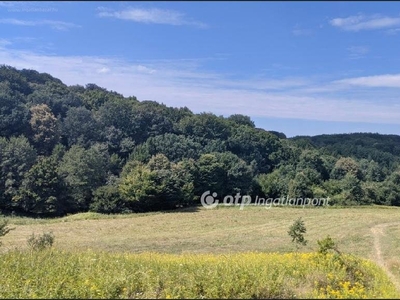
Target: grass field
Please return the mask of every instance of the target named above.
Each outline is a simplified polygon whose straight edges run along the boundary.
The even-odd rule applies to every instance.
[[[400,277],[400,209],[391,207],[324,208],[305,209],[297,208],[279,208],[247,207],[240,211],[238,207],[221,207],[216,209],[183,209],[179,211],[111,216],[90,213],[74,215],[58,219],[46,220],[23,218],[8,218],[15,229],[2,239],[3,245],[0,250],[5,251],[16,248],[24,249],[27,239],[31,234],[52,231],[55,236],[54,248],[61,250],[83,251],[89,250],[124,253],[153,252],[172,254],[224,254],[242,252],[291,252],[295,250],[287,233],[288,228],[298,216],[304,219],[307,230],[305,237],[309,240],[309,244],[298,251],[313,252],[317,250],[317,240],[329,235],[337,242],[339,249],[343,252],[369,259],[374,261],[383,268],[395,284],[399,287]]]
[[[374,258],[374,236],[371,229],[381,224],[400,222],[400,209],[394,208],[365,207],[357,208],[332,208],[310,209],[280,208],[265,209],[260,207],[250,207],[240,210],[236,207],[222,207],[210,210],[204,209],[142,214],[118,215],[104,215],[91,213],[79,214],[57,219],[46,220],[23,218],[8,218],[15,229],[3,238],[3,250],[26,246],[26,240],[29,235],[52,230],[56,238],[55,247],[61,249],[90,249],[122,252],[126,251],[133,252],[152,251],[170,253],[219,253],[249,251],[276,252],[290,252],[295,249],[287,233],[288,228],[297,217],[302,217],[307,228],[306,237],[310,244],[301,250],[312,251],[317,249],[317,240],[329,235],[337,242],[341,251],[368,258]],[[400,225],[384,228],[384,237],[381,242],[385,256],[400,257],[400,235],[394,233],[399,231]]]

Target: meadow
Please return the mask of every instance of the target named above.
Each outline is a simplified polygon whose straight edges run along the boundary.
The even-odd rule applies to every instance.
[[[100,298],[282,298],[379,298],[400,297],[395,287],[399,288],[400,270],[400,209],[392,207],[370,207],[302,209],[298,208],[279,208],[247,207],[240,211],[238,207],[221,207],[210,210],[199,208],[182,209],[177,211],[121,215],[104,215],[92,213],[79,214],[55,219],[36,219],[16,217],[7,217],[13,230],[3,238],[1,270],[0,284],[4,287],[0,293],[1,298],[71,298],[75,297]],[[33,233],[38,234],[52,231],[56,239],[52,249],[41,252],[32,252],[27,249],[27,238]],[[287,233],[289,227],[297,217],[303,217],[307,230],[305,236],[309,243],[297,250]],[[333,238],[343,255],[339,257],[333,255],[323,256],[316,254],[318,247],[317,242],[328,235]]]

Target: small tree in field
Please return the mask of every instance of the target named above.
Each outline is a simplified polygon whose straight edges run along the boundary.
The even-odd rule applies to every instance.
[[[8,233],[10,233],[8,232],[12,230],[15,228],[10,228],[6,225],[8,225],[8,221],[7,220],[3,220],[5,221],[0,222],[0,237],[4,236]],[[0,242],[0,247],[2,244],[0,240]]]
[[[296,248],[298,248],[300,244],[301,245],[306,246],[308,241],[304,238],[304,234],[306,233],[306,228],[304,222],[300,216],[289,228],[288,235],[292,238],[292,242],[295,242],[296,244]]]

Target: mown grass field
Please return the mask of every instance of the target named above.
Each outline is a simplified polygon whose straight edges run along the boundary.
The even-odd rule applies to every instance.
[[[373,258],[374,253],[372,228],[380,224],[400,222],[400,208],[363,207],[359,208],[331,208],[311,209],[247,207],[241,211],[236,207],[223,207],[210,210],[200,208],[196,211],[188,210],[142,214],[118,215],[104,215],[92,213],[79,214],[57,219],[46,220],[23,218],[8,218],[14,230],[4,237],[2,250],[17,247],[22,248],[26,247],[26,238],[33,233],[40,233],[52,230],[56,238],[55,247],[63,250],[90,249],[123,252],[127,251],[132,252],[152,251],[167,253],[220,253],[250,251],[273,252],[290,252],[295,249],[287,233],[288,228],[299,216],[304,220],[307,230],[306,237],[309,241],[309,245],[299,250],[309,252],[317,249],[317,240],[329,235],[336,241],[342,251],[367,258]],[[394,247],[400,243],[400,234],[388,234],[400,226],[392,226],[385,229],[385,238],[382,242],[387,255],[400,257],[400,247]]]
[[[72,274],[69,282],[53,280],[62,286],[71,284],[88,293],[90,287],[81,285],[87,280],[95,283],[104,279],[109,284],[99,282],[100,288],[97,297],[178,297],[267,297],[277,298],[277,294],[267,288],[267,283],[256,280],[258,272],[264,272],[265,277],[276,280],[291,278],[286,285],[278,284],[282,297],[302,296],[313,297],[389,297],[394,291],[385,278],[389,278],[398,287],[400,276],[400,209],[384,207],[330,208],[311,209],[247,207],[240,211],[238,207],[221,207],[210,210],[200,208],[170,212],[110,216],[89,213],[48,220],[21,218],[8,218],[15,229],[2,239],[3,245],[0,249],[13,262],[22,254],[29,261],[29,256],[12,250],[16,249],[24,250],[27,246],[26,240],[32,233],[53,232],[55,237],[53,262],[42,258],[52,268],[60,270],[53,274],[65,274],[60,271],[64,263],[81,264],[82,273]],[[302,217],[307,228],[306,238],[310,244],[298,250],[304,253],[318,250],[317,240],[330,235],[337,243],[342,252],[376,262],[382,269],[382,274],[374,265],[364,262],[362,274],[369,274],[369,281],[361,283],[362,287],[357,285],[353,275],[346,274],[325,262],[320,267],[320,279],[311,279],[313,272],[310,268],[297,277],[294,271],[303,266],[312,266],[309,260],[314,254],[307,254],[301,259],[288,259],[290,255],[272,258],[273,254],[253,252],[269,252],[286,253],[296,251],[286,231],[297,217]],[[236,290],[232,287],[220,288],[200,295],[198,286],[191,286],[190,280],[201,280],[193,275],[198,267],[209,276],[221,276],[223,268],[234,268],[228,272],[235,274],[241,270],[250,277],[242,280],[255,280],[257,284],[248,289]],[[54,291],[54,294],[39,294],[30,284],[24,295],[28,297],[75,297],[75,294],[66,295],[54,286],[45,289]],[[145,281],[146,290],[131,284],[137,271],[151,281]],[[150,279],[149,270],[162,269],[162,265],[172,267],[170,275],[167,267],[165,272]],[[28,277],[9,272],[7,276],[14,276],[22,289]],[[177,275],[180,263],[188,272],[188,282]],[[110,282],[116,282],[120,288],[117,294],[106,292],[105,288],[117,287]],[[91,264],[90,257],[102,254],[97,259],[105,265]],[[316,291],[315,280],[324,282],[323,291]],[[89,294],[79,293],[80,297],[96,297],[96,288]],[[154,253],[158,265],[148,259],[149,251]],[[279,266],[271,262],[275,260],[287,262]],[[126,261],[120,265],[110,262],[122,259]],[[341,273],[338,278],[327,278],[329,272],[334,276]],[[0,297],[19,297],[13,294],[0,295]],[[158,286],[160,282],[164,284],[169,281],[165,289]],[[130,269],[142,263],[143,269]],[[218,286],[234,278],[225,278]],[[84,276],[85,280],[77,281],[78,276]],[[30,267],[39,270],[39,265],[34,267],[30,261]],[[2,268],[10,269],[12,265],[3,265]],[[255,258],[254,263],[246,256]],[[42,278],[42,286],[47,279]],[[234,260],[242,261],[235,265]],[[0,283],[6,282],[3,276]],[[348,294],[352,288],[354,294]],[[202,281],[207,288],[207,281]]]

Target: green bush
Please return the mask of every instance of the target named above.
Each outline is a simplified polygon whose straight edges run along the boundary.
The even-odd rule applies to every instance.
[[[329,250],[333,250],[337,253],[340,254],[340,252],[337,248],[336,244],[330,236],[328,235],[327,237],[322,240],[318,240],[317,242],[319,246],[318,253],[324,254],[325,255],[327,254]]]
[[[55,238],[52,232],[48,232],[50,233],[43,233],[42,235],[36,236],[32,232],[32,235],[28,238],[27,242],[28,246],[31,250],[39,251],[52,247]]]
[[[104,213],[126,213],[131,212],[128,207],[126,202],[122,198],[117,187],[112,185],[108,186],[102,186],[96,189],[93,195],[93,199],[90,205],[89,209],[91,212]]]

